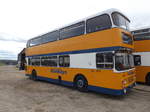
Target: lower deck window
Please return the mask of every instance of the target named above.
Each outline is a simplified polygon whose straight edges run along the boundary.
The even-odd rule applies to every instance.
[[[39,66],[44,66],[57,67],[59,64],[59,67],[69,67],[70,65],[70,56],[68,55],[65,55],[61,56],[49,56],[35,57],[28,58],[28,65]]]
[[[31,58],[28,58],[28,65],[32,65],[31,62]]]
[[[70,65],[70,59],[69,55],[64,55],[66,56],[59,56],[59,66],[62,67],[69,67]]]
[[[34,57],[30,58],[30,62],[29,60],[30,65],[36,66],[40,66],[40,57]]]
[[[96,67],[102,69],[112,69],[113,67],[113,54],[111,53],[97,53],[96,56]]]
[[[134,65],[137,66],[141,65],[141,56],[139,55],[134,55]]]
[[[45,66],[49,66],[56,67],[57,65],[57,56],[45,56],[41,58],[41,65]]]

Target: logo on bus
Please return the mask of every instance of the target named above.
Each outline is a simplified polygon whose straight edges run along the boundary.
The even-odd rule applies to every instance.
[[[67,74],[67,71],[64,71],[60,69],[51,69],[51,72],[54,73],[63,74]]]

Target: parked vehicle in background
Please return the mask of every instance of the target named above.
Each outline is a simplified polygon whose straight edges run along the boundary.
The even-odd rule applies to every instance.
[[[141,29],[137,29],[133,31],[132,32],[134,36],[134,45],[135,47],[134,60],[136,68],[136,72],[137,82],[139,82],[146,83],[150,85],[150,46],[149,48],[150,42],[150,28],[139,28]]]
[[[18,55],[17,64],[17,68],[18,66],[19,70],[25,70],[26,61],[25,58],[26,57],[25,52],[25,47]]]

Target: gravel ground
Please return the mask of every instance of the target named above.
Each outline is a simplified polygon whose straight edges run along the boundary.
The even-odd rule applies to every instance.
[[[35,81],[29,80],[26,76],[25,78],[24,72],[19,71],[13,66],[0,66],[0,112],[150,112],[150,86],[143,85],[139,85],[131,91],[128,95],[120,97],[113,96],[90,92],[85,93],[79,92],[71,88],[66,87],[49,83],[40,81]]]

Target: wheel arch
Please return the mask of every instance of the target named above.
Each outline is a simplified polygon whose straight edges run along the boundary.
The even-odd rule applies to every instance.
[[[145,81],[148,85],[150,82],[149,83],[150,72],[148,72],[145,78]]]
[[[34,71],[36,73],[38,72],[34,69],[32,69],[31,75]]]
[[[83,77],[87,82],[88,84],[88,81],[86,77],[84,77],[86,76],[80,73],[79,73],[75,75],[73,80],[74,84],[76,80],[78,77]]]

